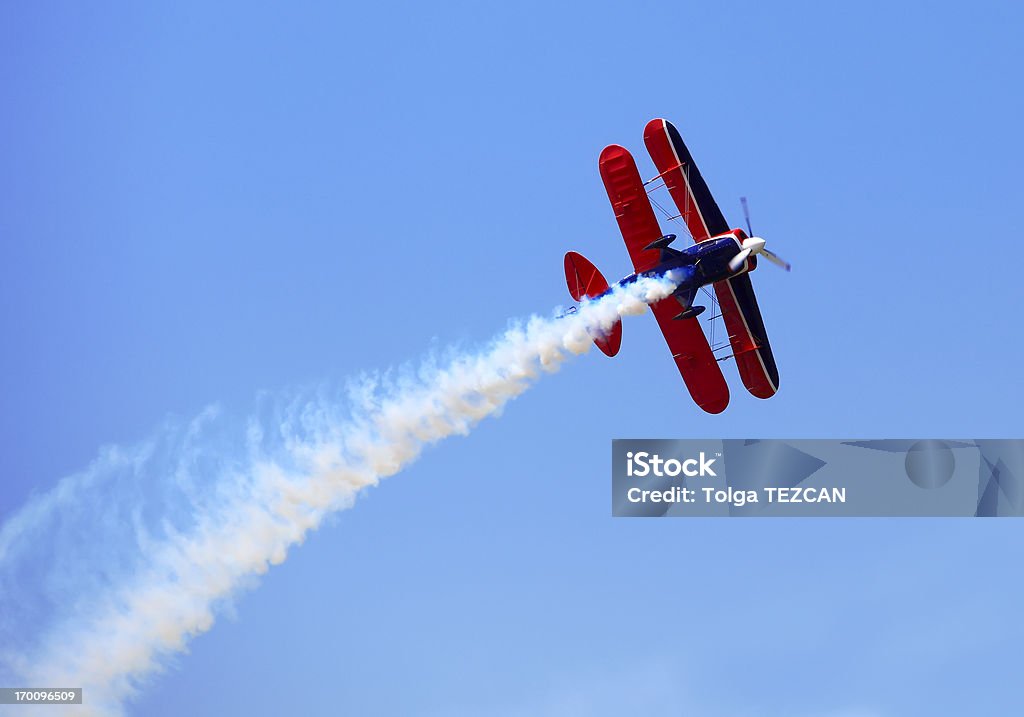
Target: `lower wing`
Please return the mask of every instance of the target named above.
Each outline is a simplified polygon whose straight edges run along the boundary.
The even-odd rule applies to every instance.
[[[724,376],[699,323],[696,318],[676,319],[683,308],[674,295],[650,305],[653,311],[689,393],[697,405],[706,412],[715,414],[723,412],[729,403],[729,391]]]

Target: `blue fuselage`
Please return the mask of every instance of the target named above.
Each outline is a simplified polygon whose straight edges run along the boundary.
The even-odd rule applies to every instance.
[[[739,229],[719,237],[703,241],[681,250],[663,249],[660,262],[654,267],[639,274],[634,273],[620,281],[619,285],[626,285],[634,282],[640,277],[657,277],[672,272],[672,276],[680,282],[675,293],[680,296],[693,295],[700,287],[720,281],[753,269],[756,265],[756,259],[751,255],[736,272],[729,268],[730,261],[740,252],[742,239],[746,237]]]

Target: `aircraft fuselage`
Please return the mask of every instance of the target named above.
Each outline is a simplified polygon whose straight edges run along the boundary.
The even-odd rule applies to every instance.
[[[661,261],[654,267],[638,274],[634,272],[617,283],[624,286],[634,282],[640,277],[660,277],[670,272],[680,281],[675,293],[678,297],[687,297],[686,305],[700,287],[712,284],[752,270],[756,267],[756,258],[752,253],[735,272],[729,266],[730,262],[742,249],[741,244],[747,237],[745,232],[739,228],[693,245],[679,251],[667,247],[662,249]]]

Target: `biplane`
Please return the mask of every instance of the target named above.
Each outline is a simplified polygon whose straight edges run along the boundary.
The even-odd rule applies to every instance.
[[[722,412],[729,404],[729,389],[719,364],[730,356],[717,356],[696,318],[707,308],[695,303],[702,290],[719,310],[711,319],[723,318],[728,335],[728,344],[745,388],[756,397],[766,399],[777,393],[779,375],[749,275],[760,256],[788,270],[791,266],[766,248],[764,239],[752,236],[745,199],[743,203],[748,229],[730,228],[675,126],[662,118],[649,121],[644,132],[645,145],[659,173],[646,183],[642,180],[632,155],[623,147],[611,144],[602,151],[599,162],[600,173],[635,271],[618,283],[623,286],[643,276],[660,276],[670,271],[682,280],[672,295],[650,305],[691,397],[700,408],[713,415]],[[570,251],[565,255],[564,266],[569,291],[574,300],[594,299],[611,289],[598,269],[581,254]],[[695,243],[681,250],[670,246],[677,236],[662,232],[646,187],[662,180],[679,213],[670,219],[682,220]],[[617,354],[621,344],[621,322],[617,322],[609,332],[594,336],[595,343],[609,357]],[[713,295],[704,287],[713,286]]]

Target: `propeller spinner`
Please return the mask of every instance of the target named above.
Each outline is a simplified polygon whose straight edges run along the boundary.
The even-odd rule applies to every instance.
[[[787,271],[791,271],[791,265],[776,254],[765,248],[765,240],[759,237],[751,237],[743,241],[741,251],[730,260],[729,267],[731,271],[738,271],[751,254],[762,256],[773,263]]]
[[[748,205],[746,197],[740,197],[741,204],[748,231],[749,238],[743,241],[740,252],[729,262],[729,269],[734,272],[739,270],[750,255],[762,255],[771,262],[787,271],[791,271],[791,265],[776,254],[765,248],[765,240],[759,237],[752,236],[752,232]]]

